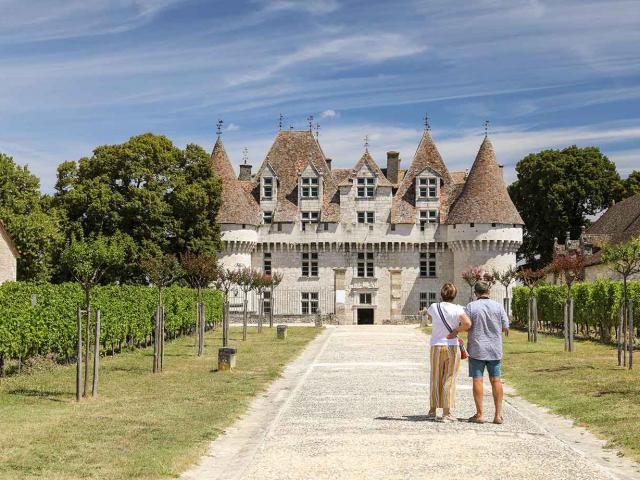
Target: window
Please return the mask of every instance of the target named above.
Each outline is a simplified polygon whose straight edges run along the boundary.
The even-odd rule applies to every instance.
[[[430,177],[426,178],[418,178],[418,197],[423,199],[426,198],[438,198],[438,179],[434,177]]]
[[[419,309],[420,310],[426,309],[427,308],[434,303],[436,303],[436,292],[420,292]]]
[[[271,253],[264,253],[263,258],[263,271],[266,275],[270,275],[272,274]]]
[[[475,227],[475,223],[470,223],[470,227],[473,227],[471,228]]]
[[[427,278],[432,278],[436,277],[436,254],[432,252],[421,252],[420,255],[420,259],[419,263],[420,269],[420,277]]]
[[[302,292],[302,300],[301,304],[302,314],[313,314],[317,313],[318,309],[318,304],[319,296],[318,292]]]
[[[263,311],[266,315],[271,313],[271,293],[268,289],[263,292]]]
[[[323,226],[324,230],[324,231],[328,231],[329,229],[329,223],[325,222]]]
[[[438,210],[421,210],[419,219],[420,223],[421,231],[425,231],[425,224],[436,224],[438,221]]]
[[[375,187],[375,178],[357,178],[357,198],[370,198],[374,197]]]
[[[357,277],[374,277],[374,252],[362,252],[357,254],[358,255],[357,268]]]
[[[305,212],[301,212],[302,230],[306,230],[306,224],[309,223],[318,223],[319,219],[319,212],[317,211],[303,211]]]
[[[317,277],[319,269],[318,266],[318,252],[311,252],[309,253],[302,253],[302,277]]]
[[[372,294],[370,293],[360,293],[359,296],[359,304],[365,305],[369,305],[372,304]]]
[[[396,225],[395,224],[391,224],[390,230],[393,231],[397,230],[396,229]]]
[[[273,178],[271,177],[264,177],[263,180],[263,191],[262,198],[265,199],[271,199],[273,196]]]
[[[301,193],[302,198],[317,198],[319,195],[319,180],[317,177],[313,178],[308,178],[306,177],[301,179],[302,186]]]
[[[273,212],[269,211],[264,211],[263,214],[263,222],[266,224],[271,224],[273,219]]]
[[[371,211],[365,212],[360,211],[362,212],[357,212],[357,219],[359,224],[373,224],[375,221],[375,213]]]
[[[280,232],[282,231],[282,223],[278,223],[277,226],[277,231]]]

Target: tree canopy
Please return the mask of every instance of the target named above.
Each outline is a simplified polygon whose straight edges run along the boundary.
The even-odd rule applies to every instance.
[[[568,230],[574,239],[580,234],[582,226],[589,225],[589,217],[607,208],[612,200],[617,200],[623,196],[624,187],[614,163],[601,153],[597,147],[584,147],[571,146],[561,150],[546,150],[528,155],[516,164],[517,180],[509,186],[509,193],[525,222],[524,241],[519,254],[536,267],[548,264],[552,259],[554,237],[564,238]]]
[[[109,236],[120,234],[130,238],[125,266],[119,273],[122,281],[141,281],[143,276],[138,261],[142,253],[151,252],[178,255],[187,251],[212,254],[219,248],[220,236],[219,228],[215,221],[221,202],[221,185],[214,176],[208,154],[198,145],[188,145],[184,150],[174,146],[168,138],[149,133],[133,137],[123,144],[102,146],[95,149],[92,157],[62,163],[59,167],[53,202],[64,214],[67,238],[81,238],[100,235]]]
[[[4,223],[20,254],[17,264],[18,270],[18,279],[44,281],[49,280],[54,272],[55,261],[61,250],[64,238],[60,229],[58,213],[49,207],[48,198],[41,196],[39,179],[29,171],[28,167],[16,165],[12,157],[0,153],[0,218]]]
[[[640,171],[635,170],[630,173],[627,179],[623,180],[624,188],[624,196],[629,197],[640,193]]]

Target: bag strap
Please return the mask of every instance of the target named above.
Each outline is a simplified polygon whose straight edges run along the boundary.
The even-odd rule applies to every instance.
[[[440,303],[438,303],[437,306],[438,312],[442,321],[447,329],[451,334],[452,330],[453,330],[445,319],[444,315],[442,311]]]

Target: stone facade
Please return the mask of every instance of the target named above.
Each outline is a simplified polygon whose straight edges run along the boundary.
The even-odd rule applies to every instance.
[[[229,221],[227,213],[222,227],[224,247],[220,259],[227,268],[250,266],[256,269],[278,271],[285,276],[269,302],[275,316],[299,317],[320,312],[341,324],[374,323],[399,323],[418,319],[420,309],[439,299],[440,288],[444,282],[455,282],[460,292],[457,301],[466,303],[470,292],[459,276],[464,268],[477,265],[502,270],[515,265],[515,254],[522,241],[522,222],[512,203],[501,209],[482,205],[492,200],[481,196],[482,182],[489,182],[488,191],[498,191],[503,202],[508,196],[492,150],[486,138],[478,156],[494,175],[489,180],[485,170],[478,179],[471,178],[476,199],[470,199],[464,188],[467,177],[463,172],[448,173],[427,130],[409,168],[396,173],[397,152],[390,152],[389,165],[395,184],[389,180],[367,151],[353,169],[329,170],[318,142],[309,132],[286,132],[279,133],[269,154],[248,187],[255,202],[247,211],[258,206],[264,216],[260,224]],[[463,198],[466,205],[473,203],[474,209],[483,212],[482,222],[447,223],[446,212],[455,210],[455,201]],[[216,166],[215,159],[226,158],[218,141],[212,156],[216,172],[229,172],[228,166]],[[495,288],[496,299],[501,300],[504,289]],[[250,300],[250,309],[256,309],[256,298]],[[224,184],[233,183],[228,177]]]
[[[17,275],[17,264],[18,252],[10,236],[6,230],[3,223],[0,220],[0,283],[3,283],[7,281],[16,281]]]

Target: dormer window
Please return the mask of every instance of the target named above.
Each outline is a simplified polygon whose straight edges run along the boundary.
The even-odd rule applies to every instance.
[[[263,214],[263,218],[264,224],[271,224],[273,219],[273,212],[271,211],[264,211]]]
[[[419,199],[434,199],[438,198],[438,179],[435,177],[427,177],[425,178],[418,178],[417,183],[417,190]]]
[[[308,222],[309,223],[318,223],[319,221],[319,212],[317,211],[304,211],[300,213],[302,214],[301,215],[302,231],[306,231]]]
[[[273,198],[273,177],[264,177],[262,180],[262,198],[266,200],[269,200]]]
[[[315,177],[303,177],[301,180],[301,198],[319,198],[319,178]]]
[[[375,193],[376,178],[357,178],[357,198],[373,198]]]

